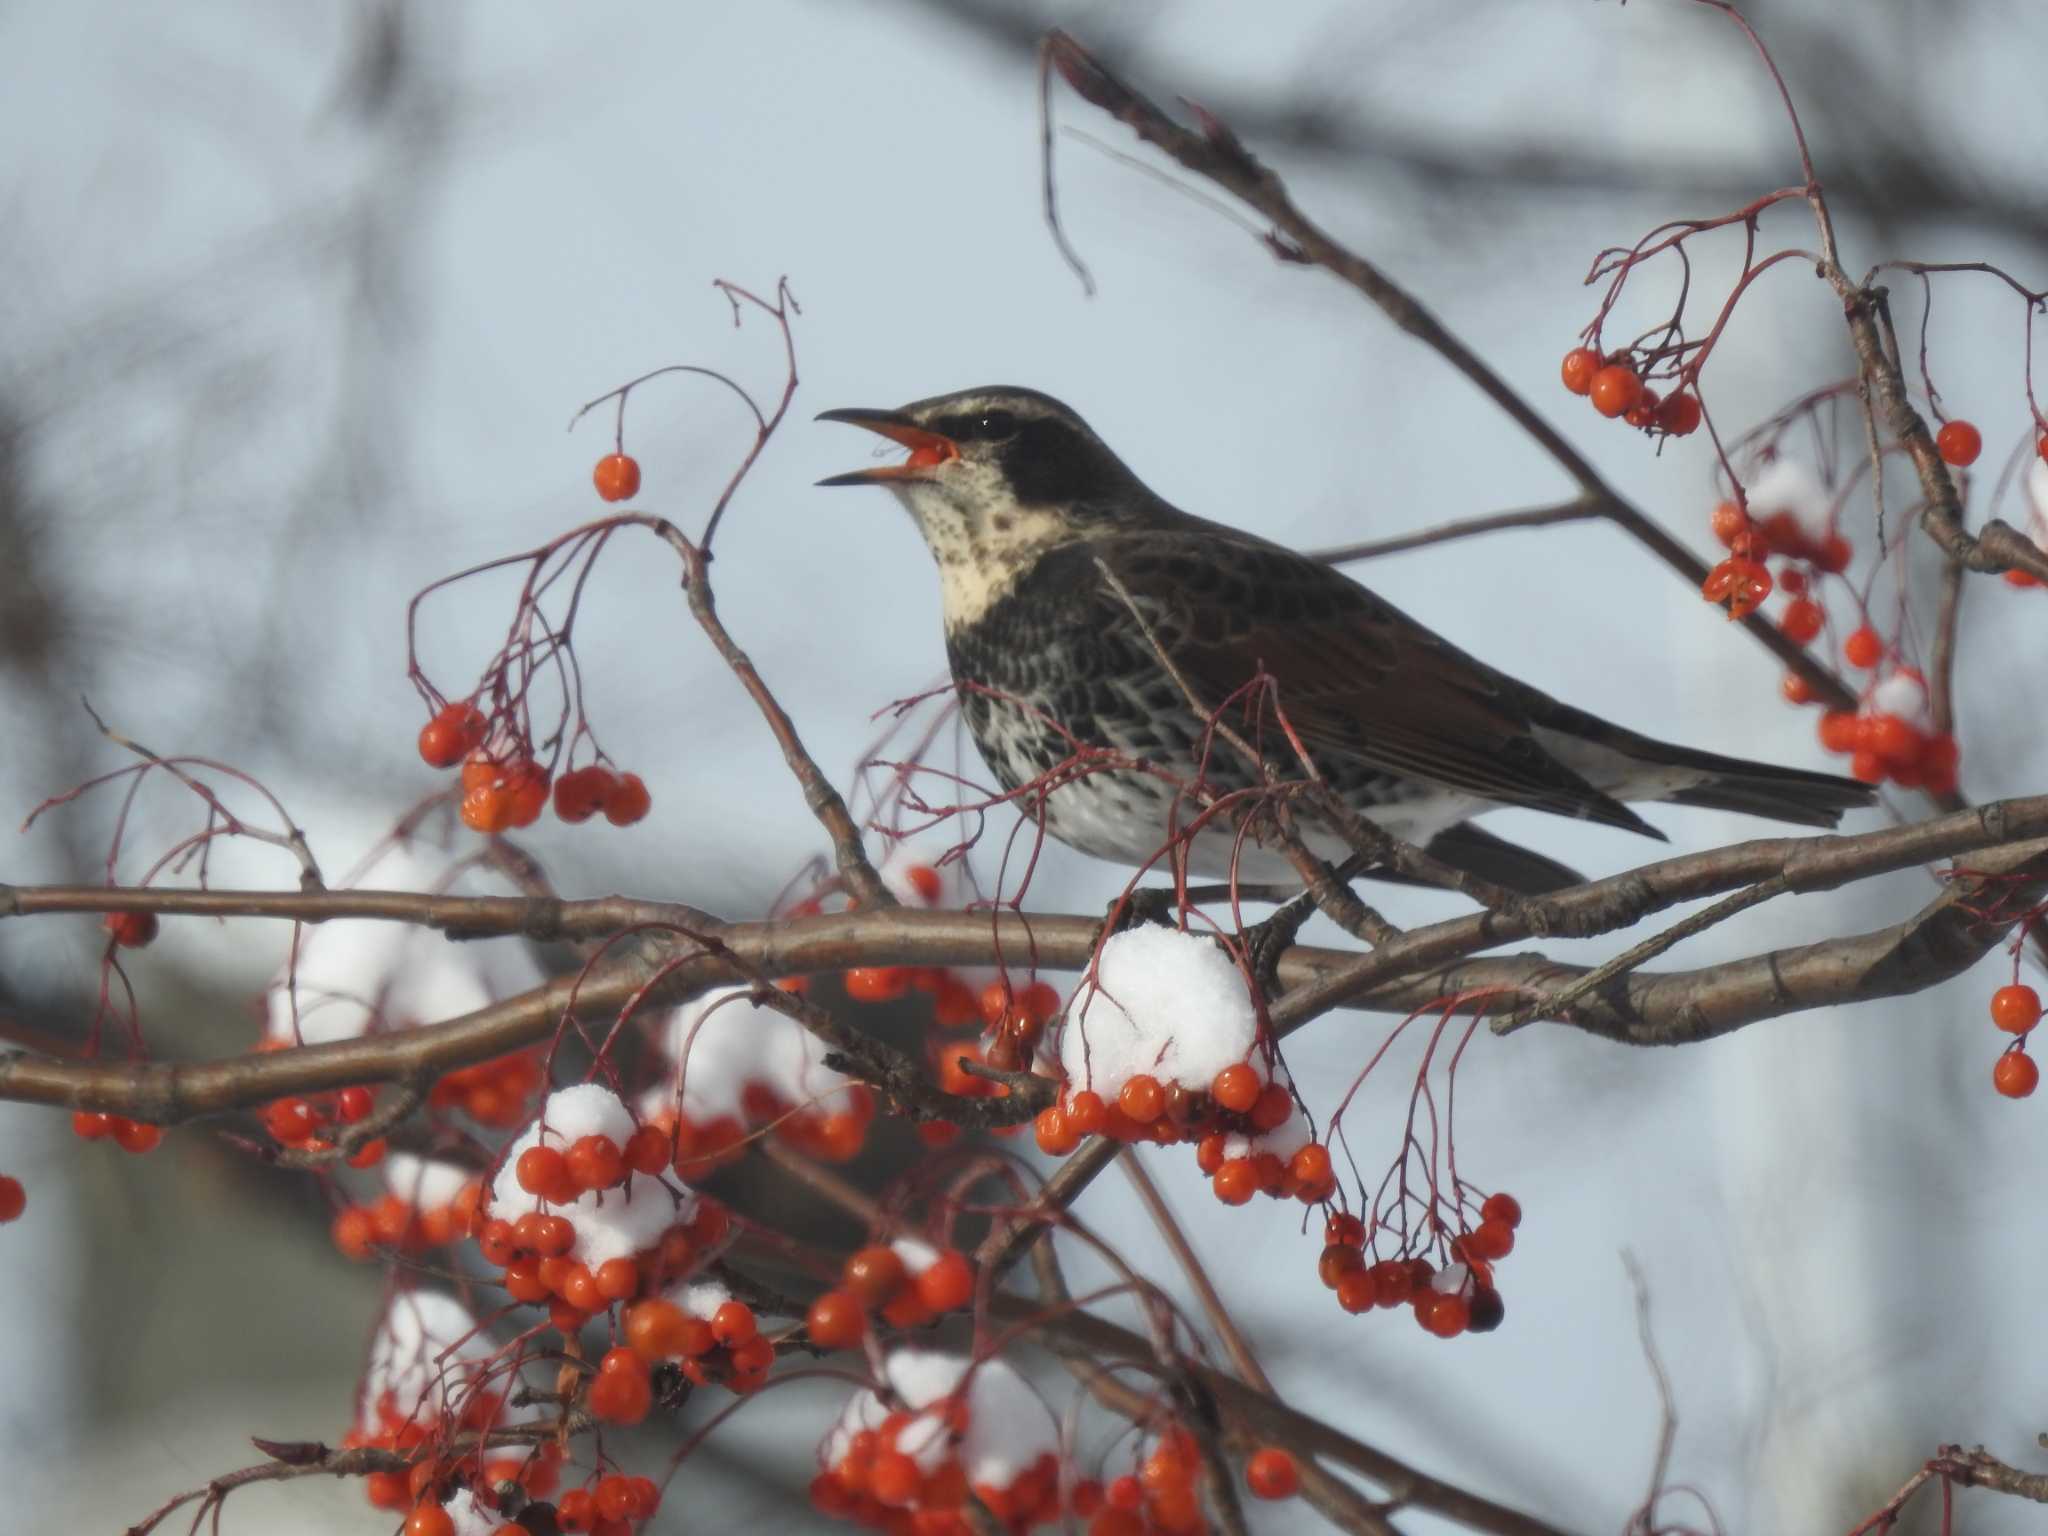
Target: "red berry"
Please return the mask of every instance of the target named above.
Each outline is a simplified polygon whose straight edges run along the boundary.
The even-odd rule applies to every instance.
[[[1655,424],[1663,431],[1674,436],[1687,436],[1697,430],[1702,420],[1702,411],[1698,397],[1682,392],[1674,394],[1662,403],[1658,410]]]
[[[911,967],[856,967],[845,972],[842,981],[848,996],[858,1001],[878,1003],[892,1001],[902,997],[910,990],[912,975]]]
[[[454,1536],[454,1520],[439,1503],[421,1503],[415,1507],[404,1526],[403,1536]]]
[[[1640,401],[1643,389],[1640,379],[1626,364],[1608,364],[1597,370],[1590,381],[1589,395],[1594,408],[1602,415],[1611,418],[1622,417]]]
[[[884,1450],[875,1456],[868,1473],[868,1489],[875,1501],[886,1508],[901,1508],[915,1502],[923,1484],[923,1476],[916,1462],[908,1455],[896,1450]]]
[[[1837,533],[1830,533],[1823,542],[1819,554],[1814,557],[1814,562],[1822,571],[1832,574],[1839,574],[1847,569],[1853,554],[1853,547],[1846,539]]]
[[[1917,762],[1924,742],[1920,732],[1905,720],[1891,714],[1879,714],[1872,717],[1867,737],[1862,743],[1889,763],[1900,764]]]
[[[1348,1313],[1357,1314],[1370,1310],[1375,1303],[1376,1295],[1375,1280],[1371,1272],[1363,1268],[1352,1270],[1342,1275],[1335,1289],[1340,1307]]]
[[[1248,1116],[1254,1128],[1261,1133],[1273,1131],[1286,1122],[1293,1114],[1293,1100],[1286,1088],[1277,1083],[1269,1083],[1262,1089]]]
[[[2022,984],[2012,984],[1995,990],[1990,1002],[1990,1012],[1997,1029],[2014,1034],[2024,1034],[2035,1026],[2043,1013],[2039,995],[2033,987]]]
[[[812,1304],[806,1317],[806,1328],[813,1342],[826,1349],[843,1349],[856,1347],[866,1333],[866,1317],[858,1301],[849,1292],[835,1289],[824,1292]]]
[[[1071,1095],[1066,1101],[1065,1110],[1070,1128],[1084,1136],[1098,1134],[1106,1122],[1108,1106],[1101,1096],[1089,1090],[1082,1090]]]
[[[1251,1492],[1260,1499],[1277,1500],[1293,1496],[1299,1488],[1298,1468],[1290,1453],[1278,1447],[1263,1447],[1253,1453],[1246,1465],[1246,1482]]]
[[[129,948],[145,947],[154,940],[160,928],[157,914],[146,912],[107,913],[102,924],[117,946]]]
[[[602,764],[593,763],[564,773],[554,786],[553,799],[557,817],[566,823],[577,824],[589,819],[603,809],[618,782],[617,776]]]
[[[1980,455],[1982,444],[1981,432],[1972,424],[1963,420],[1954,420],[1943,424],[1936,436],[1936,447],[1941,458],[1950,465],[1962,467],[1972,464]]]
[[[1732,546],[1734,539],[1750,531],[1750,520],[1740,505],[1732,501],[1724,501],[1717,504],[1712,513],[1710,525],[1715,538],[1725,547]]]
[[[1824,612],[1818,603],[1801,596],[1788,605],[1781,618],[1780,627],[1787,638],[1802,646],[1808,644],[1820,634],[1824,624]]]
[[[915,1277],[914,1285],[918,1296],[926,1309],[935,1314],[960,1309],[972,1301],[975,1284],[974,1270],[966,1256],[956,1250],[948,1249],[941,1252],[938,1259]]]
[[[641,472],[636,460],[624,453],[613,453],[605,456],[598,461],[593,470],[593,482],[600,497],[608,502],[617,502],[631,498],[638,493],[641,482]]]
[[[622,1182],[627,1174],[621,1149],[610,1137],[594,1134],[578,1138],[569,1148],[564,1159],[568,1177],[584,1191],[608,1189]]]
[[[1334,1212],[1327,1218],[1325,1229],[1325,1244],[1340,1244],[1361,1248],[1366,1235],[1363,1221],[1357,1215],[1347,1212]]]
[[[1255,1069],[1248,1062],[1239,1062],[1226,1067],[1218,1073],[1211,1086],[1211,1095],[1220,1107],[1233,1113],[1247,1113],[1256,1103],[1262,1085]]]
[[[1875,667],[1882,658],[1884,651],[1883,642],[1875,630],[1866,624],[1853,631],[1844,641],[1843,654],[1846,661],[1853,666],[1866,669]]]
[[[647,815],[651,807],[651,796],[640,776],[631,772],[621,774],[606,796],[603,807],[605,818],[616,827],[635,824]]]
[[[1149,1124],[1163,1112],[1165,1099],[1164,1092],[1158,1080],[1148,1074],[1139,1073],[1132,1076],[1122,1085],[1118,1095],[1118,1106],[1133,1121],[1141,1125]]]
[[[1590,391],[1594,377],[1601,367],[1600,353],[1590,348],[1579,347],[1566,352],[1561,364],[1561,377],[1565,388],[1574,394],[1585,395]]]
[[[1418,1316],[1424,1327],[1435,1336],[1449,1338],[1466,1331],[1470,1320],[1469,1303],[1460,1295],[1432,1291],[1418,1305]]]
[[[444,769],[455,766],[466,755],[481,745],[487,733],[487,723],[481,713],[466,702],[449,703],[437,712],[419,734],[418,749],[421,757],[431,768]]]
[[[564,1154],[552,1147],[534,1146],[521,1153],[515,1166],[515,1177],[521,1188],[541,1199],[564,1203],[575,1198],[575,1191]]]
[[[26,1207],[26,1192],[21,1182],[12,1176],[0,1175],[0,1223],[12,1222],[22,1215]]]
[[[1331,1158],[1327,1148],[1312,1141],[1296,1150],[1288,1162],[1288,1170],[1297,1182],[1309,1189],[1319,1190],[1333,1182],[1334,1176]]]
[[[2030,1057],[2018,1051],[2009,1051],[2000,1056],[1994,1066],[1993,1083],[1997,1093],[2010,1098],[2023,1098],[2032,1094],[2038,1085],[2039,1069]]]
[[[1026,1020],[1042,1027],[1058,1015],[1061,1002],[1057,990],[1045,981],[1033,981],[1018,994],[1016,1006]]]
[[[1490,1262],[1504,1258],[1512,1251],[1515,1239],[1513,1230],[1506,1222],[1483,1218],[1479,1225],[1466,1237],[1465,1244],[1468,1257]]]
[[[102,1113],[81,1110],[73,1113],[72,1126],[75,1135],[82,1139],[95,1140],[110,1136],[113,1130],[113,1117]]]
[[[710,1320],[713,1337],[720,1344],[732,1349],[757,1336],[758,1324],[753,1311],[743,1303],[734,1299],[719,1304]]]
[[[1081,1138],[1070,1126],[1065,1111],[1056,1104],[1040,1112],[1034,1122],[1035,1139],[1040,1150],[1051,1156],[1065,1156],[1078,1146]]]
[[[1851,757],[1849,768],[1850,775],[1861,782],[1869,784],[1881,784],[1888,775],[1887,763],[1876,752],[1866,749],[1858,749]]]
[[[116,1141],[124,1150],[134,1154],[144,1154],[154,1149],[161,1141],[161,1128],[153,1124],[111,1116],[111,1133]]]
[[[1486,1198],[1481,1207],[1482,1221],[1497,1220],[1511,1229],[1518,1228],[1522,1217],[1521,1207],[1515,1197],[1504,1192],[1496,1192]]]
[[[1825,749],[1836,754],[1855,751],[1858,731],[1857,715],[1849,711],[1830,711],[1822,716],[1819,727],[1819,738]]]
[[[858,1251],[848,1258],[842,1272],[842,1283],[864,1307],[875,1309],[883,1306],[902,1289],[908,1278],[901,1258],[888,1246],[874,1245]]]
[[[1781,696],[1789,703],[1802,706],[1814,701],[1815,695],[1812,687],[1804,676],[1798,673],[1789,671],[1781,677],[1780,688]]]
[[[594,1492],[594,1503],[599,1515],[606,1520],[623,1520],[635,1515],[638,1505],[638,1497],[631,1479],[617,1474],[601,1478]]]
[[[1215,1174],[1212,1183],[1217,1198],[1225,1204],[1240,1205],[1247,1203],[1257,1191],[1259,1180],[1251,1158],[1239,1157],[1226,1160]]]
[[[1636,403],[1626,413],[1624,419],[1628,425],[1649,431],[1654,425],[1661,402],[1656,390],[1644,386]]]
[[[373,1090],[361,1085],[352,1085],[341,1090],[336,1097],[336,1118],[344,1124],[355,1124],[366,1118],[374,1109],[375,1099]]]

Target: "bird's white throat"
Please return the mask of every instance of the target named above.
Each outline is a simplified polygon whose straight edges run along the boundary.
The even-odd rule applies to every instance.
[[[902,481],[891,487],[913,517],[940,571],[943,625],[950,631],[973,624],[1007,593],[1045,551],[1075,538],[1071,522],[1050,509],[1023,505],[1014,498],[991,466],[959,464],[947,466],[944,485],[933,481]]]

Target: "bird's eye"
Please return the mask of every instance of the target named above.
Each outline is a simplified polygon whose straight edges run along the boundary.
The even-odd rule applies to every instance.
[[[974,436],[984,441],[995,443],[1007,441],[1017,434],[1017,421],[1013,414],[1007,411],[995,410],[983,414],[975,421]]]

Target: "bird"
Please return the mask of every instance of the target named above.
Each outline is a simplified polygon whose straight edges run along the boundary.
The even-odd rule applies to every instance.
[[[1344,803],[1388,834],[1465,873],[1520,895],[1543,895],[1580,882],[1573,869],[1484,829],[1473,818],[1490,809],[1520,806],[1663,839],[1627,802],[1673,802],[1824,828],[1874,799],[1872,786],[1830,774],[1748,761],[1657,741],[1565,703],[1469,655],[1334,566],[1249,532],[1183,512],[1150,490],[1074,410],[1048,395],[1018,386],[984,386],[923,399],[897,408],[825,410],[817,419],[862,427],[910,451],[906,459],[827,477],[820,486],[886,486],[908,511],[937,565],[946,649],[962,715],[981,755],[1006,793],[1032,801],[1049,835],[1082,852],[1133,867],[1153,865],[1201,808],[1197,790],[1224,797],[1271,781],[1211,728],[1260,679],[1271,694],[1262,747],[1269,762],[1301,776],[1300,752]],[[1275,836],[1217,815],[1183,845],[1188,873],[1250,881],[1301,880]],[[1301,842],[1334,864],[1355,851],[1336,828],[1304,817]]]

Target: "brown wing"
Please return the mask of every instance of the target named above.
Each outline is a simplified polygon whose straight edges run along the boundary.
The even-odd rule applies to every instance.
[[[1342,758],[1496,801],[1658,835],[1640,818],[1544,751],[1532,733],[1520,686],[1464,653],[1329,566],[1237,531],[1187,517],[1185,527],[1118,534],[1092,542],[1091,550],[1144,608],[1154,633],[1206,706],[1214,707],[1263,671],[1277,680],[1280,708],[1321,768],[1331,773]],[[1135,630],[1137,624],[1106,581],[1102,622]]]

